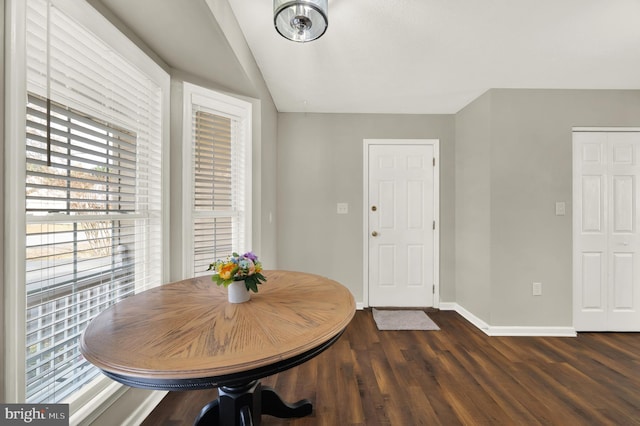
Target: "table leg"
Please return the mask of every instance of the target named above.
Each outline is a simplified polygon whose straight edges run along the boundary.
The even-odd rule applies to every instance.
[[[312,404],[309,400],[304,399],[292,404],[286,403],[275,390],[269,387],[263,387],[261,392],[262,402],[262,414],[265,414],[280,418],[294,418],[303,417],[312,414]]]
[[[262,387],[259,381],[254,381],[246,385],[230,387],[224,386],[219,388],[219,397],[202,408],[194,423],[195,426],[209,425],[214,426],[259,426],[261,421],[261,415],[265,414],[280,418],[294,418],[307,416],[312,413],[312,405],[310,401],[305,399],[293,404],[285,403],[273,388]]]
[[[206,425],[219,426],[219,400],[217,399],[210,402],[203,407],[194,422],[194,426],[202,426]]]

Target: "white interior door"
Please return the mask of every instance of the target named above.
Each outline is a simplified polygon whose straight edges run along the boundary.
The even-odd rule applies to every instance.
[[[579,331],[640,331],[640,234],[638,230],[640,161],[640,132],[573,132],[574,155],[574,327]]]
[[[368,144],[368,196],[366,201],[368,229],[368,261],[369,306],[418,307],[434,306],[436,268],[435,209],[436,202],[435,145],[431,143],[421,144]]]

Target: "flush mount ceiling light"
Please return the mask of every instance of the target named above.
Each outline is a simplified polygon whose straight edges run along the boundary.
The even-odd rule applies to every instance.
[[[290,40],[298,42],[305,42],[312,41],[322,36],[326,31],[328,24],[328,0],[274,0],[274,25],[279,34]]]

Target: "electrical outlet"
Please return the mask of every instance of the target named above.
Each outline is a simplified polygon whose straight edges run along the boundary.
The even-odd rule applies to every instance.
[[[533,282],[532,285],[532,295],[535,296],[541,296],[542,294],[542,283],[538,282]]]
[[[348,203],[337,203],[337,214],[348,214]]]

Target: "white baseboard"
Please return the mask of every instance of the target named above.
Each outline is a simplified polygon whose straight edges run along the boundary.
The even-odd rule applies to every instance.
[[[578,332],[572,327],[546,327],[542,326],[538,327],[534,326],[490,326],[488,332],[488,336],[537,336],[560,337],[576,337]]]
[[[458,304],[454,302],[440,302],[440,310],[451,310],[455,311],[468,321],[486,334],[488,334],[489,325],[466,309]]]
[[[440,310],[454,310],[455,312],[457,305],[458,307],[457,303],[453,302],[440,302],[439,307]]]
[[[356,302],[356,308],[357,310],[361,310],[365,309],[366,306],[365,306],[364,302]]]
[[[443,302],[439,304],[441,310],[451,310],[455,311],[483,332],[489,336],[538,336],[561,337],[576,337],[577,333],[574,327],[550,326],[490,326],[484,321],[477,317],[465,308],[454,302]]]

